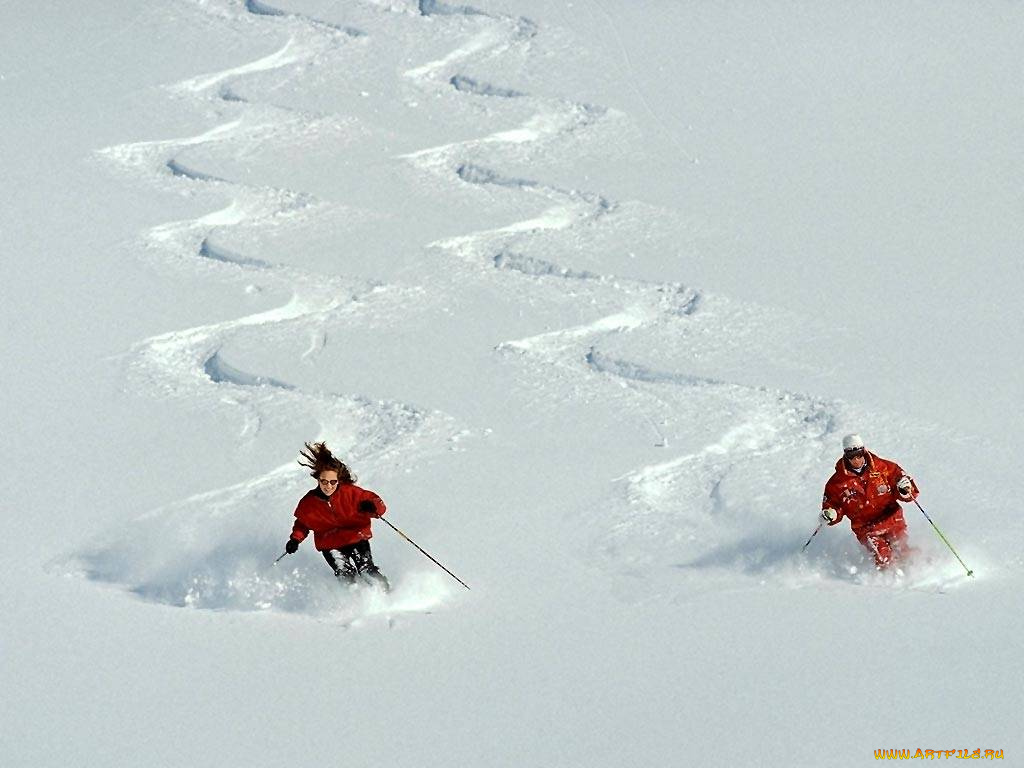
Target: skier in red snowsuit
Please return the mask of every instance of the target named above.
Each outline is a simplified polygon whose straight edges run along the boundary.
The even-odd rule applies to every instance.
[[[879,457],[867,451],[860,436],[853,434],[843,438],[844,456],[837,461],[834,473],[825,485],[822,504],[822,519],[830,525],[837,525],[844,517],[849,518],[853,531],[859,542],[873,554],[878,569],[886,569],[907,552],[906,525],[899,502],[908,502],[917,498],[919,492],[915,482],[894,462]]]
[[[318,487],[307,492],[299,502],[294,513],[296,519],[285,549],[288,554],[294,553],[311,531],[314,535],[314,546],[324,557],[342,583],[354,585],[357,575],[362,575],[385,590],[389,589],[388,581],[373,562],[369,541],[372,536],[371,518],[383,515],[386,510],[385,504],[376,493],[355,485],[354,478],[346,465],[334,457],[324,443],[306,444],[300,463],[312,470],[310,474],[318,480]]]

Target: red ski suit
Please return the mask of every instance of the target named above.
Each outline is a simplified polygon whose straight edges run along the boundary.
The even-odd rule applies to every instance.
[[[360,501],[368,500],[376,506],[375,515],[383,515],[386,510],[385,504],[377,494],[353,484],[340,484],[328,498],[317,489],[310,490],[299,502],[294,513],[296,520],[290,537],[301,542],[306,538],[311,530],[314,534],[314,545],[317,550],[340,549],[371,538],[371,517],[356,510]]]
[[[838,513],[837,519],[828,525],[837,525],[844,517],[849,518],[852,529],[859,542],[873,553],[879,567],[887,566],[906,544],[906,525],[895,486],[898,480],[906,474],[899,465],[865,451],[866,462],[862,473],[853,472],[842,457],[837,461],[834,473],[825,485],[822,509],[835,509]],[[918,497],[918,488],[912,479],[911,499]]]

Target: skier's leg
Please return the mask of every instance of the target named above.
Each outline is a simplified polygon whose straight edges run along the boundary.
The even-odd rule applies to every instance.
[[[346,553],[345,549],[338,550],[324,550],[323,555],[340,582],[347,585],[354,584],[356,575],[356,569],[351,560],[350,555]]]
[[[896,511],[873,529],[870,534],[878,543],[879,550],[887,555],[886,564],[880,567],[893,566],[898,566],[901,561],[911,553],[907,543],[906,530],[906,524],[901,511],[897,509]]]
[[[872,544],[872,548],[875,556],[877,569],[886,570],[893,563],[893,552],[889,541],[884,534],[880,535],[872,535],[868,537]]]
[[[366,578],[380,587],[386,592],[390,590],[390,585],[386,577],[380,571],[373,561],[369,541],[363,540],[352,546],[352,558],[358,572]]]
[[[889,544],[884,537],[885,536],[871,530],[858,536],[858,541],[873,555],[877,569],[882,570],[888,566],[891,560],[892,552]]]
[[[890,525],[888,539],[896,560],[905,559],[913,555],[914,551],[909,545],[907,535],[907,527],[901,511],[895,514]]]
[[[899,533],[887,532],[883,538],[890,551],[890,564],[898,568],[911,554],[911,550],[907,545],[906,536]]]

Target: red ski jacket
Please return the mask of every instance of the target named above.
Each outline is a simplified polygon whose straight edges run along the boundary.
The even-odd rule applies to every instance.
[[[383,515],[386,510],[385,504],[377,494],[353,484],[340,484],[328,498],[317,489],[312,489],[300,500],[294,513],[296,520],[290,537],[301,542],[306,538],[311,530],[314,534],[314,545],[317,550],[338,549],[372,538],[371,517],[356,510],[360,501],[369,500],[376,506],[376,515]]]
[[[838,518],[828,525],[836,525],[845,517],[850,519],[852,529],[858,537],[894,513],[901,510],[898,493],[895,487],[898,480],[906,474],[898,464],[868,452],[864,470],[859,475],[850,470],[842,457],[837,461],[835,472],[825,485],[822,509],[832,508],[838,512]],[[912,480],[912,498],[916,498],[919,492],[916,483]]]

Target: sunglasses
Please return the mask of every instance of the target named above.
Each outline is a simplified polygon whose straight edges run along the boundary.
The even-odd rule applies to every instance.
[[[861,458],[865,457],[865,451],[862,449],[851,451],[845,453],[845,457],[849,460],[856,458]]]
[[[334,486],[338,484],[339,480],[335,480],[319,479],[320,484],[325,484],[330,486]]]

